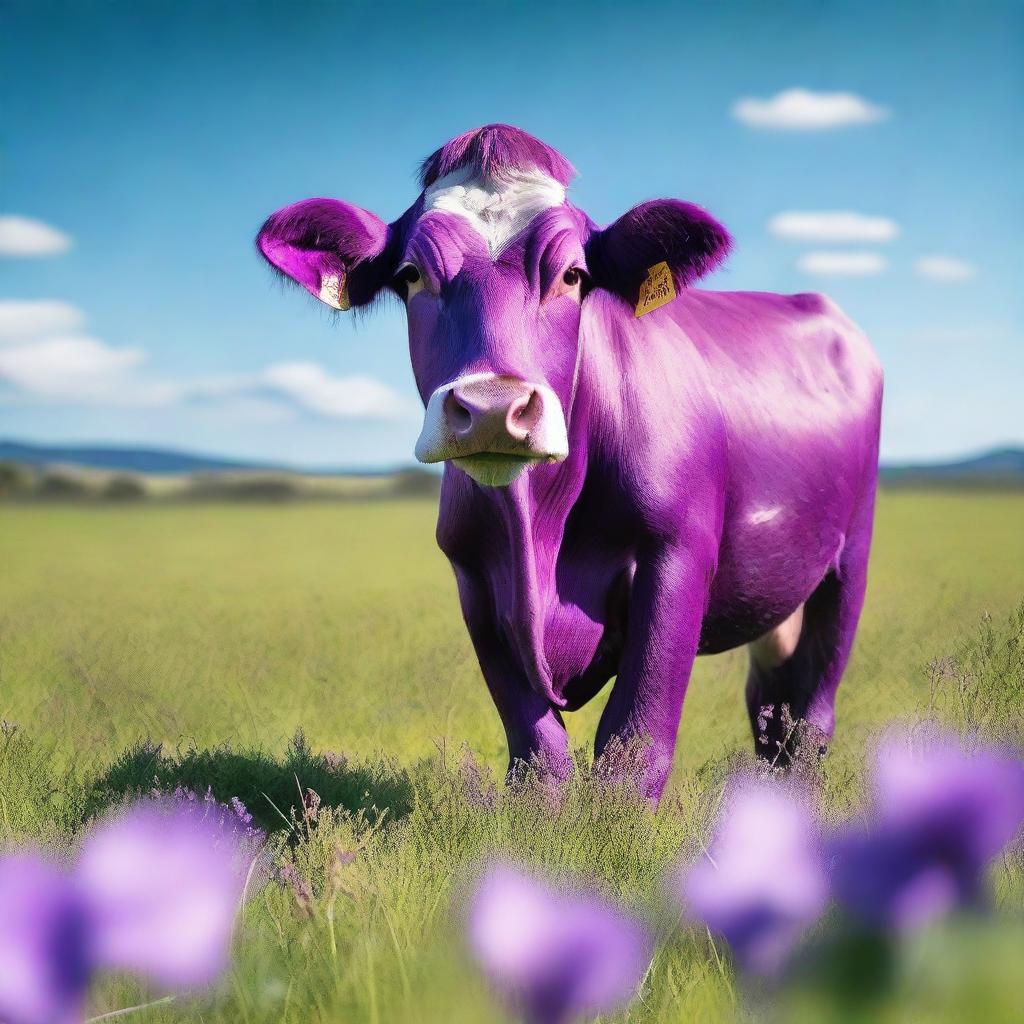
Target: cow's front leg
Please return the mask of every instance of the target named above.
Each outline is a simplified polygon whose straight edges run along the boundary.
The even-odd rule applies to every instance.
[[[614,739],[622,743],[624,756],[640,758],[638,782],[644,797],[659,800],[672,764],[682,706],[698,644],[715,560],[707,546],[663,543],[640,555],[629,606],[626,643],[618,675],[598,728],[595,751],[599,758]]]
[[[481,669],[505,730],[509,752],[509,780],[516,778],[524,767],[534,770],[543,777],[560,782],[568,778],[572,767],[567,735],[561,715],[547,700],[532,689],[523,672],[503,649],[503,641],[487,638],[481,642],[474,638]]]
[[[571,763],[567,734],[560,713],[547,699],[532,689],[525,672],[511,651],[507,640],[495,621],[483,587],[464,573],[456,571],[464,616],[484,678],[505,730],[509,752],[508,778],[514,778],[524,765],[553,780],[564,781],[570,775]]]

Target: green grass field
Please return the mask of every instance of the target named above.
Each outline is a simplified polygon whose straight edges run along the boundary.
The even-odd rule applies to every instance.
[[[496,781],[504,767],[504,738],[477,669],[458,609],[454,581],[433,539],[434,504],[409,502],[268,506],[0,507],[0,717],[18,726],[0,735],[0,839],[66,843],[92,814],[133,791],[180,782],[246,800],[312,888],[311,902],[271,880],[247,909],[236,967],[215,995],[145,1011],[138,1019],[169,1021],[489,1021],[505,1019],[465,961],[458,942],[455,893],[480,855],[498,851],[599,878],[611,891],[643,906],[656,906],[663,869],[705,829],[727,771],[751,747],[742,702],[744,652],[700,660],[687,700],[670,794],[658,816],[581,778],[556,816],[529,795],[493,801],[464,755],[464,743]],[[855,808],[863,796],[863,756],[871,735],[890,722],[935,717],[962,728],[1024,740],[1024,685],[1017,609],[1024,593],[1024,497],[1010,494],[886,492],[881,496],[866,612],[838,703],[838,731],[822,782],[832,807]],[[677,931],[659,953],[639,999],[621,1019],[643,1021],[724,1020],[746,1012],[742,994],[705,935]],[[967,944],[978,953],[977,975],[962,990],[912,977],[866,1020],[1011,1020],[1024,1003],[1024,981],[1006,957],[1007,943],[987,931]],[[110,978],[94,992],[94,1013],[146,999],[131,981]],[[1021,909],[1024,876],[1018,856],[999,867],[997,885],[1003,907]],[[297,784],[316,788],[325,801],[316,821],[282,821],[298,798]],[[575,744],[588,747],[604,696],[568,720]],[[358,854],[339,876],[330,865],[337,844]],[[288,744],[301,727],[306,743]]]

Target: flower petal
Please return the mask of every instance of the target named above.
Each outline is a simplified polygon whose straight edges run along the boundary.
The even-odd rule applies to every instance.
[[[874,799],[868,830],[848,826],[832,840],[834,892],[850,912],[877,926],[901,929],[920,926],[959,907],[975,905],[983,900],[984,872],[990,861],[1015,837],[1024,822],[1024,761],[998,749],[969,750],[958,737],[939,732],[915,736],[891,733],[878,747],[873,771]]]
[[[630,1000],[642,979],[652,954],[653,940],[645,924],[590,891],[563,892],[551,884],[510,865],[496,864],[488,867],[478,882],[470,906],[467,926],[468,938],[475,958],[494,984],[537,1021],[557,1022],[582,1013],[602,1013]]]
[[[776,780],[739,778],[733,782],[727,792],[708,856],[696,862],[683,875],[680,896],[687,913],[727,939],[741,967],[756,974],[775,974],[802,932],[821,916],[829,897],[818,828],[807,793]]]
[[[86,921],[84,911],[67,876],[51,863],[38,855],[25,853],[0,859],[0,1019],[11,1024],[54,1024],[78,1020],[90,973],[86,952]]]

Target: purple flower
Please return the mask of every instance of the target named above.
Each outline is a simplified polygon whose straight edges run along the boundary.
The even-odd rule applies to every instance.
[[[228,804],[221,804],[213,793],[212,787],[208,787],[206,794],[201,800],[194,790],[177,785],[170,798],[172,802],[181,805],[196,804],[195,810],[205,819],[213,821],[220,827],[231,832],[242,847],[250,848],[253,857],[266,839],[266,834],[258,825],[253,824],[253,816],[238,797],[232,797]],[[168,799],[163,791],[155,787],[150,795],[158,801],[164,801]]]
[[[651,934],[643,923],[593,893],[582,890],[567,892],[509,865],[495,864],[487,868],[475,887],[468,916],[467,935],[474,956],[491,981],[522,1011],[526,1020],[535,1024],[556,1024],[581,1014],[599,1014],[626,1002],[633,996],[647,969],[654,948]]]
[[[82,849],[76,875],[78,884],[91,910],[95,959],[107,966],[138,971],[169,987],[187,987],[206,984],[218,975],[226,964],[232,925],[241,895],[248,863],[241,859],[231,832],[217,819],[203,814],[200,806],[176,806],[153,800],[141,803],[95,830]]]
[[[238,797],[232,797],[230,801],[230,805],[240,823],[246,827],[251,827],[253,822],[253,817],[244,804]]]
[[[853,913],[872,924],[901,928],[918,926],[961,906],[976,906],[983,902],[984,869],[1013,839],[1024,822],[1024,761],[1000,750],[967,751],[956,736],[932,733],[915,744],[909,736],[892,735],[877,748],[873,776],[873,803],[868,831],[848,826],[832,843],[833,887],[837,898]]]
[[[11,1024],[69,1024],[80,1019],[83,999],[91,969],[85,941],[85,912],[70,880],[56,865],[36,854],[24,853],[0,859],[0,1019]]]
[[[819,832],[807,793],[775,780],[739,779],[730,785],[717,823],[710,851],[684,873],[680,895],[687,913],[727,940],[740,966],[753,974],[770,975],[778,971],[803,931],[820,917],[829,899]]]
[[[0,859],[0,1019],[7,1024],[69,1024],[78,1021],[91,974],[99,968],[133,969],[166,986],[182,988],[210,983],[226,964],[232,928],[253,849],[200,802],[146,800],[98,825],[86,839],[75,867],[68,873],[38,855],[22,854]]]

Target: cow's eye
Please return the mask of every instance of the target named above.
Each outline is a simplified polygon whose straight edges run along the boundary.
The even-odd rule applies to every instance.
[[[582,279],[582,271],[577,268],[568,268],[563,275],[563,280],[564,284],[570,287],[574,287],[580,283]]]
[[[411,263],[404,263],[396,273],[394,279],[396,289],[408,300],[423,287],[422,276],[417,267]]]

